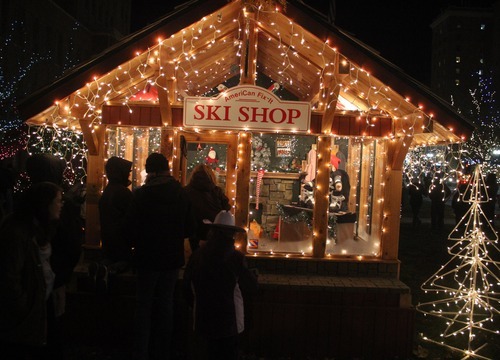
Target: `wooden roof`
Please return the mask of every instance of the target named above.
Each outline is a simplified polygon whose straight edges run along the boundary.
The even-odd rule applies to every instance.
[[[275,83],[280,85],[278,94],[297,100],[310,102],[314,109],[313,113],[323,119],[322,131],[328,133],[338,116],[361,117],[365,119],[393,118],[392,136],[412,135],[414,145],[456,142],[469,138],[474,126],[454,111],[451,106],[364,44],[335,26],[328,24],[324,16],[299,1],[287,1],[285,9],[269,5],[270,1],[248,0],[211,0],[207,1],[195,0],[184,5],[142,30],[135,33],[91,60],[82,64],[49,86],[31,95],[18,105],[24,119],[33,124],[48,124],[78,129],[82,126],[96,126],[102,122],[103,105],[140,106],[160,106],[163,119],[171,118],[172,108],[180,107],[184,96],[205,96],[217,92],[218,85],[233,86],[239,82],[253,83],[267,87]],[[153,86],[158,90],[158,101],[134,101],[136,93]]]

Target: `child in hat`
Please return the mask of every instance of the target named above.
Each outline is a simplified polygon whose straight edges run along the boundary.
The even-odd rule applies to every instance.
[[[184,292],[187,300],[194,310],[194,331],[205,344],[209,359],[238,359],[238,335],[244,331],[244,313],[243,294],[255,292],[257,288],[257,278],[247,267],[244,254],[235,249],[234,242],[234,234],[245,232],[243,228],[235,226],[234,216],[228,211],[222,210],[216,217],[213,223],[207,222],[209,226],[207,237],[207,243],[194,252],[189,261],[184,274]]]

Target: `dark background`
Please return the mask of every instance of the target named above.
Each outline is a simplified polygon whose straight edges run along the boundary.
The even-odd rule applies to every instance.
[[[350,33],[377,51],[385,58],[401,68],[408,74],[426,85],[430,86],[431,54],[432,34],[430,25],[447,6],[485,7],[491,5],[496,0],[381,0],[377,1],[347,0],[335,0],[335,24],[340,28]],[[136,31],[173,10],[175,5],[185,2],[178,0],[160,1],[150,0],[132,0],[132,17],[131,30]],[[317,9],[323,14],[327,14],[329,0],[316,0],[310,1],[304,0],[304,2]]]

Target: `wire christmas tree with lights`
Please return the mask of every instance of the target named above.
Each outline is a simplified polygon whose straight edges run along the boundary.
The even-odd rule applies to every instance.
[[[499,334],[498,325],[494,323],[494,319],[500,315],[499,307],[500,299],[499,291],[500,285],[500,262],[498,261],[500,252],[497,246],[498,236],[482,210],[481,205],[489,200],[487,189],[481,170],[481,166],[477,165],[464,193],[460,195],[462,200],[471,204],[469,209],[447,238],[455,243],[447,251],[453,257],[427,280],[420,287],[427,293],[434,293],[439,299],[418,304],[416,309],[426,316],[434,316],[445,321],[445,327],[438,339],[433,339],[423,334],[425,340],[441,345],[463,354],[463,358],[490,359],[479,354],[487,345],[483,337],[477,335],[488,333]]]

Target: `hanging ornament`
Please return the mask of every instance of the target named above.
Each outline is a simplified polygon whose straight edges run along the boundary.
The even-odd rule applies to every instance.
[[[259,169],[257,173],[256,193],[256,205],[255,209],[258,210],[259,208],[259,202],[260,198],[261,186],[263,178],[265,171],[264,169]]]
[[[227,90],[228,89],[227,86],[223,85],[225,84],[220,84],[217,86],[217,90],[220,92],[223,92]]]
[[[274,93],[276,93],[280,88],[280,87],[279,83],[276,82],[272,84],[268,89],[270,91]]]
[[[208,154],[205,160],[207,165],[217,164],[218,162],[217,156],[216,152],[213,147],[210,147]]]
[[[197,147],[197,151],[202,151],[203,149],[201,145],[201,143],[198,143]]]

